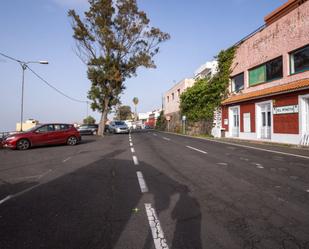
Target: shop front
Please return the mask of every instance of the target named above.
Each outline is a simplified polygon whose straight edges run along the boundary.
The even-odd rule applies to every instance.
[[[259,91],[230,97],[223,102],[222,111],[222,127],[224,128],[226,137],[254,140],[268,141],[282,143],[309,145],[309,79],[299,81]]]

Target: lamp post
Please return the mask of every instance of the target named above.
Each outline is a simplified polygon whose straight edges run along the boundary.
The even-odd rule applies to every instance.
[[[23,110],[24,94],[24,80],[25,70],[27,69],[28,65],[29,64],[33,63],[44,64],[48,64],[48,61],[31,61],[27,62],[19,62],[22,68],[22,88],[21,105],[21,109],[20,126],[20,131],[23,131],[22,127],[23,125]]]

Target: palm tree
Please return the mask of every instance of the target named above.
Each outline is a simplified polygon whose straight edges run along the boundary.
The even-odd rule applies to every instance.
[[[140,100],[136,97],[133,98],[133,103],[135,106],[135,119],[137,119],[137,106],[139,101]]]

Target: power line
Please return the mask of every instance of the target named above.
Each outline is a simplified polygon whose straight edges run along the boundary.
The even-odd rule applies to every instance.
[[[71,97],[63,92],[52,85],[46,80],[38,74],[32,69],[27,65],[27,68],[38,78],[44,83],[51,88],[63,96],[73,101],[81,103],[88,103],[88,101],[81,100]]]
[[[0,52],[0,55],[16,62],[20,63],[21,65],[23,64],[38,78],[44,83],[51,88],[63,96],[71,100],[76,102],[89,104],[89,101],[80,100],[72,97],[66,94],[57,88],[55,87],[46,80],[32,69],[24,62],[22,61],[7,55]]]

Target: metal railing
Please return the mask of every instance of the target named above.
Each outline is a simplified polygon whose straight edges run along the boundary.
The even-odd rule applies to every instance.
[[[1,141],[6,137],[12,133],[13,132],[0,132],[0,141]]]

